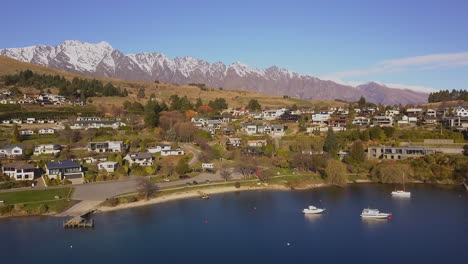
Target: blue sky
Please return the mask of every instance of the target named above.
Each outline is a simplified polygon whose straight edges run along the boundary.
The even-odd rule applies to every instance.
[[[123,1],[86,0],[76,1],[31,1],[6,1],[2,3],[2,14],[0,18],[0,48],[22,47],[39,44],[56,45],[65,40],[73,39],[90,42],[107,41],[115,48],[127,53],[154,51],[165,53],[168,57],[192,56],[212,62],[221,61],[228,64],[238,61],[260,68],[276,65],[301,73],[351,84],[373,81],[400,86],[412,85],[416,89],[468,89],[468,1],[435,0],[387,1],[373,0],[257,1],[251,0],[223,1],[219,0]]]

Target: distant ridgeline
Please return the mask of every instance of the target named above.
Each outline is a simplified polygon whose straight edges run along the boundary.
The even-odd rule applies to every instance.
[[[37,74],[29,70],[23,71],[16,74],[2,76],[0,80],[7,86],[15,85],[21,87],[33,87],[40,90],[43,89],[55,87],[59,89],[59,95],[84,99],[96,96],[126,96],[129,94],[125,88],[123,91],[118,87],[113,86],[110,82],[104,85],[101,81],[94,79],[91,80],[87,79],[83,79],[75,77],[71,82],[67,80],[62,76],[56,75]]]
[[[433,92],[429,94],[428,101],[430,103],[447,101],[460,100],[468,101],[468,91],[464,90],[452,90],[450,93],[449,90],[442,90],[438,92]]]

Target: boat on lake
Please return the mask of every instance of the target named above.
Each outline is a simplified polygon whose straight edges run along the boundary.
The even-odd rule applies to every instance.
[[[364,218],[382,219],[385,219],[391,216],[393,214],[389,213],[383,213],[378,210],[379,209],[374,209],[366,208],[365,210],[364,208],[361,214],[361,217]]]
[[[411,197],[411,192],[407,191],[406,192],[405,181],[405,175],[403,172],[403,190],[396,190],[391,192],[392,196],[397,197]]]
[[[326,210],[325,208],[321,209],[323,208],[318,208],[314,206],[309,206],[309,207],[302,210],[303,213],[306,214],[318,214],[322,213]]]

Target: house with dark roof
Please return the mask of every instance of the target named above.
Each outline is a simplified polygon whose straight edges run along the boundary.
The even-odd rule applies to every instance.
[[[133,153],[128,153],[124,158],[130,165],[135,164],[135,163],[141,166],[152,166],[154,158],[151,153],[141,152],[135,152]]]
[[[65,179],[72,179],[83,178],[84,174],[82,170],[82,168],[80,164],[72,160],[62,160],[64,161],[50,162],[46,163],[45,165],[46,175],[50,178],[62,180]]]
[[[11,162],[13,163],[8,163],[3,165],[2,170],[2,174],[6,175],[15,180],[33,180],[34,178],[34,170],[35,166],[34,165],[22,162]]]

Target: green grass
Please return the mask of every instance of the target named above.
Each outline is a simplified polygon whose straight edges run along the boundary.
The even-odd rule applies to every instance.
[[[4,201],[7,204],[30,203],[34,203],[38,202],[54,200],[56,195],[62,198],[68,198],[71,192],[71,188],[61,188],[59,189],[36,190],[26,191],[10,192],[0,193],[0,200]]]

